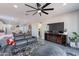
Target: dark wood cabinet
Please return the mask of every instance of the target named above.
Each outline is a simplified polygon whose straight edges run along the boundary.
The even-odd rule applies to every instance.
[[[49,33],[45,33],[45,40],[46,40],[60,44],[65,45],[66,45],[66,39],[67,35],[63,34],[57,34]]]

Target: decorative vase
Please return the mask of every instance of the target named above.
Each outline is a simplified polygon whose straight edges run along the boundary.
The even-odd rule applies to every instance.
[[[76,48],[76,46],[75,42],[70,42],[70,46]]]

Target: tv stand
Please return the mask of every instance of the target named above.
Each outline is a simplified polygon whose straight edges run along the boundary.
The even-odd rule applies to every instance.
[[[45,40],[49,41],[60,44],[65,45],[66,45],[66,38],[68,36],[62,33],[58,34],[60,33],[55,34],[50,32],[46,33],[45,34]]]

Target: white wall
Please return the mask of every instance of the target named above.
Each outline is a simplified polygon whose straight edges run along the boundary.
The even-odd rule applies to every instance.
[[[78,18],[79,12],[78,11],[76,12],[74,12],[62,15],[58,16],[57,17],[48,19],[44,22],[42,22],[46,24],[59,22],[64,22],[64,29],[65,27],[68,31],[68,35],[70,35],[70,33],[74,31],[78,32],[79,30],[78,31],[78,26],[79,16]]]
[[[60,22],[64,22],[64,28],[67,29],[68,33],[68,36],[70,36],[72,32],[79,32],[79,22],[78,24],[79,20],[79,11],[75,11],[75,12],[68,13],[54,17],[51,17],[43,21],[42,22],[42,26],[41,31],[42,39],[44,39],[44,35],[45,31],[49,28],[47,28],[47,24],[52,23]],[[33,32],[36,33],[36,31]],[[35,26],[38,24],[34,25]]]
[[[71,33],[74,32],[78,32],[79,34],[79,22],[78,24],[79,20],[79,11],[77,11],[75,12],[69,13],[58,16],[53,18],[53,17],[50,18],[44,21],[43,20],[42,33],[42,39],[44,39],[44,33],[47,28],[46,29],[47,24],[52,23],[60,22],[64,22],[64,28],[67,29],[68,35],[69,36],[71,36]],[[69,41],[69,40],[68,39],[68,41]]]
[[[77,18],[78,20],[77,22],[78,26],[77,24],[78,30],[78,34],[79,32],[79,11],[77,14]]]

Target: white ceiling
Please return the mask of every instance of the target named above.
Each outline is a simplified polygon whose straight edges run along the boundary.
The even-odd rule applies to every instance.
[[[33,10],[32,8],[26,6],[22,3],[0,3],[0,18],[7,19],[7,18],[12,21],[15,20],[13,21],[18,21],[19,20],[21,22],[26,22],[24,23],[29,22],[33,22],[42,20],[46,18],[51,17],[65,13],[66,13],[78,10],[79,8],[79,3],[68,3],[68,4],[64,6],[63,3],[53,3],[46,7],[47,8],[54,8],[54,10],[52,11],[46,11],[50,14],[48,15],[42,14],[42,16],[39,16],[39,14],[33,15],[35,16],[31,15],[35,12],[31,12],[27,13],[24,11]],[[36,4],[32,3],[27,4],[30,5],[34,7],[36,7]],[[18,7],[19,8],[14,8],[13,5],[17,5]],[[41,3],[41,5],[44,5],[46,3]],[[29,14],[30,15],[25,15],[25,14]]]

